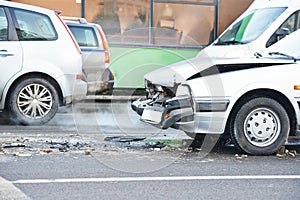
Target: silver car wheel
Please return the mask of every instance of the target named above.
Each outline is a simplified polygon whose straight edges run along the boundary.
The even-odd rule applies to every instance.
[[[30,84],[24,87],[19,93],[17,97],[17,106],[20,112],[25,116],[31,119],[38,119],[42,118],[47,115],[50,111],[52,107],[53,102],[53,98],[49,89],[44,86],[40,84]]]
[[[266,108],[260,108],[251,112],[246,118],[246,119],[244,123],[244,132],[247,139],[252,145],[259,147],[264,147],[268,146],[276,141],[276,140],[280,134],[280,129],[281,129],[279,117],[273,112],[270,110]]]

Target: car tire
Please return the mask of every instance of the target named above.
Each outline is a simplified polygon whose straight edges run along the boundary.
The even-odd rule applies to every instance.
[[[47,122],[54,117],[58,109],[59,103],[59,98],[57,93],[55,89],[50,82],[44,79],[40,78],[28,78],[20,81],[16,84],[10,93],[8,100],[8,108],[15,122],[25,125],[39,125],[43,124]]]
[[[279,150],[281,146],[285,144],[290,130],[290,121],[287,112],[283,106],[277,101],[273,99],[265,97],[260,97],[258,98],[251,99],[240,107],[234,115],[230,127],[231,137],[236,147],[246,153],[256,155],[269,155],[274,153]]]

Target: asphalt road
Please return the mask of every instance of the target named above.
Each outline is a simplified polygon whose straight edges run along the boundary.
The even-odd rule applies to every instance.
[[[127,102],[105,102],[99,103],[90,102],[82,104],[77,104],[71,108],[62,109],[53,120],[42,126],[21,126],[8,123],[5,119],[5,115],[0,115],[0,199],[7,199],[169,199],[300,199],[300,157],[297,153],[300,149],[299,144],[286,146],[286,151],[281,154],[269,156],[249,156],[240,154],[231,146],[218,146],[212,149],[213,145],[209,145],[210,139],[201,148],[191,151],[188,147],[190,140],[182,132],[170,129],[165,131],[161,131],[139,121],[138,117],[131,111]],[[132,142],[133,139],[143,139],[145,136],[146,140]],[[158,141],[167,142],[167,146]],[[110,142],[104,139],[110,137]]]

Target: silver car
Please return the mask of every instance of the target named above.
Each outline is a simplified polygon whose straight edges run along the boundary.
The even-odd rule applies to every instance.
[[[86,80],[88,84],[88,94],[103,93],[112,90],[114,82],[114,78],[112,73],[109,69],[110,56],[109,51],[108,45],[103,31],[101,27],[97,24],[89,23],[83,18],[67,17],[63,17],[63,18],[73,34],[81,49],[83,56],[83,72]]]
[[[72,102],[74,98],[82,98],[86,95],[87,89],[87,84],[82,79],[82,62],[80,49],[67,26],[61,19],[56,12],[50,10],[18,3],[4,1],[0,1],[0,67],[1,71],[0,76],[0,111],[4,110],[8,110],[14,121],[23,124],[31,124],[35,125],[45,123],[54,117],[60,105],[64,105]]]

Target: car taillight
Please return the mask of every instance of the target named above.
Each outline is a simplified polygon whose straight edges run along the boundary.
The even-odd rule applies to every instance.
[[[97,27],[97,28],[99,32],[103,45],[103,47],[105,55],[105,64],[107,64],[107,66],[110,62],[110,57],[108,44],[104,35],[104,33],[102,29],[98,24]]]
[[[73,36],[71,32],[67,26],[61,18],[58,13],[55,13],[56,15],[59,19],[67,31],[73,42],[79,54],[83,54],[82,53],[78,44]]]

